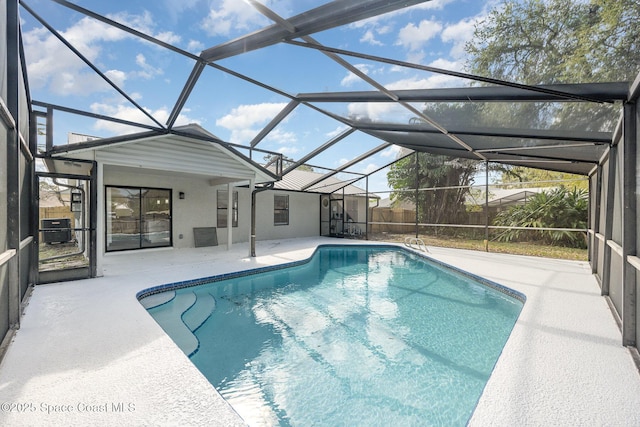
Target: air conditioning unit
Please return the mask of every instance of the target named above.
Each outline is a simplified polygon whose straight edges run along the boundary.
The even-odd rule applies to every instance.
[[[43,243],[65,243],[71,241],[71,235],[72,237],[70,222],[70,218],[59,218],[55,219],[51,218],[52,219],[42,219],[41,224],[43,239]]]

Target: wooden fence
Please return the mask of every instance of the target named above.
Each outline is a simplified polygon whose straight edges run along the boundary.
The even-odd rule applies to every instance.
[[[369,225],[371,233],[397,233],[401,234],[412,233],[415,231],[415,219],[416,221],[415,211],[401,208],[381,208],[377,207],[370,210],[369,221],[374,224]],[[379,222],[392,223],[394,224],[375,224]],[[402,224],[409,224],[407,225],[400,225]]]

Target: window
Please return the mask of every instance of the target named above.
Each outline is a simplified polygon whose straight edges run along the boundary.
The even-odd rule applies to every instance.
[[[289,225],[289,195],[274,195],[274,225]]]
[[[217,190],[217,228],[227,228],[228,203],[228,191],[224,190]],[[233,190],[232,211],[232,227],[238,227],[238,192]]]
[[[140,188],[134,187],[108,187],[106,189],[106,251],[112,251],[171,246],[172,242],[171,213],[171,190],[167,189]]]

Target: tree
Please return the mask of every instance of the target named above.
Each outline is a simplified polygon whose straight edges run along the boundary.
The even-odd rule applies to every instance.
[[[62,194],[64,190],[58,185],[52,181],[48,179],[41,179],[39,182],[39,190],[41,199],[57,199],[61,206],[65,206],[69,203],[63,199]]]
[[[490,12],[485,20],[476,25],[474,36],[466,46],[469,57],[467,67],[472,73],[504,80],[533,85],[584,82],[633,81],[640,68],[640,3],[636,0],[594,0],[586,1],[564,0],[507,0],[504,4]],[[511,124],[514,117],[526,117],[531,127],[574,128],[586,130],[611,130],[619,118],[616,106],[587,103],[539,104],[526,104],[510,105],[508,119]],[[489,113],[485,117],[500,117]],[[489,111],[496,106],[488,106]]]
[[[272,154],[268,154],[263,157],[266,165],[270,165],[274,163],[279,156]],[[295,163],[293,159],[283,155],[282,158],[282,166],[283,170]],[[297,167],[296,170],[306,171],[313,172],[314,168],[308,165],[304,164]]]
[[[394,202],[399,200],[408,201],[417,206],[419,216],[418,220],[425,223],[446,224],[463,223],[466,219],[465,199],[474,176],[478,162],[464,159],[455,159],[445,156],[426,153],[418,153],[418,167],[416,173],[416,159],[415,154],[400,160],[392,165],[387,175],[389,185],[397,191],[392,192],[391,198]],[[418,192],[418,200],[416,201],[416,187],[424,190]],[[439,187],[447,187],[445,188],[435,189]]]
[[[507,0],[476,25],[474,36],[466,46],[468,56],[467,71],[478,75],[530,85],[587,82],[632,81],[640,69],[640,3],[636,0]],[[533,103],[492,102],[488,103],[431,103],[425,106],[424,113],[448,129],[459,123],[471,126],[546,129],[574,129],[598,131],[611,131],[619,119],[619,105],[580,102],[558,103]],[[423,161],[421,155],[418,186],[425,188],[440,185],[462,185],[472,181],[475,168],[465,169],[450,168],[450,164],[436,156]],[[446,218],[449,223],[460,217],[460,208],[453,207],[467,195],[458,194],[449,201],[451,212],[439,200],[420,200],[421,220],[433,222]],[[415,188],[415,167],[409,158],[395,164],[388,175],[389,184],[393,189]],[[545,174],[544,179],[566,177],[552,173],[533,173],[525,168],[492,165],[494,170],[499,169],[503,172],[503,179],[527,180]],[[392,193],[392,198],[414,201],[416,193],[406,192]],[[434,196],[439,193],[428,192]]]
[[[582,176],[568,173],[558,172],[518,166],[514,166],[503,170],[500,178],[501,182],[506,184],[511,183],[536,182],[536,187],[552,187],[560,185],[552,181],[565,181],[561,184],[569,188],[576,188],[584,190],[588,190],[588,181]]]

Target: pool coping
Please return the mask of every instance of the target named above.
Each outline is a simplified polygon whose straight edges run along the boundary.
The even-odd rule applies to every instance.
[[[311,255],[305,259],[268,266],[222,274],[195,279],[170,283],[154,286],[150,288],[139,291],[135,296],[139,301],[149,296],[170,291],[175,290],[242,277],[293,267],[309,263],[316,254],[321,248],[334,247],[358,247],[391,248],[419,256],[433,263],[476,281],[484,285],[509,296],[525,304],[527,295],[493,281],[430,257],[422,252],[399,245],[395,244],[359,244],[355,243],[353,244],[321,244],[317,245]]]
[[[268,272],[276,271],[309,264],[318,253],[325,248],[370,248],[397,251],[421,258],[430,264],[462,277],[507,296],[521,303],[516,320],[520,315],[523,307],[526,302],[526,295],[511,288],[430,257],[422,251],[404,246],[390,243],[382,243],[364,244],[353,243],[349,244],[319,244],[308,257],[300,260],[256,268],[238,271],[194,279],[164,284],[141,290],[135,295],[139,302],[147,297],[168,292],[174,292],[174,296],[159,304],[144,309],[148,310],[171,303],[175,297],[175,291],[239,278],[248,277]],[[184,321],[183,316],[191,307],[190,305],[180,316],[180,320],[195,338],[197,342],[196,348],[187,353],[186,349],[182,349],[190,360],[199,350],[201,345],[200,340],[195,333],[202,324],[192,331]],[[513,330],[513,324],[502,347],[501,347],[495,362],[491,367],[490,377]],[[484,384],[467,422],[471,419],[489,379]]]

